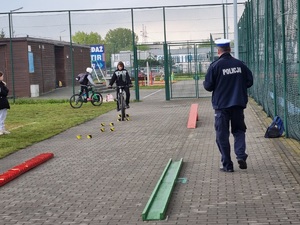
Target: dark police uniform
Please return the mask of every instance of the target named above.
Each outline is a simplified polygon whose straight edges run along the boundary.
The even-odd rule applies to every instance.
[[[229,135],[229,122],[231,126],[231,131],[234,137],[234,148],[237,160],[242,160],[246,161],[248,155],[245,153],[246,149],[245,137],[246,127],[244,120],[244,110],[248,102],[247,89],[253,85],[253,78],[252,73],[245,64],[241,61],[232,57],[230,53],[223,53],[219,58],[219,59],[213,62],[208,69],[203,85],[206,90],[212,92],[212,105],[215,111],[215,119],[216,141],[220,152],[222,156],[221,159],[224,171],[233,171],[233,162],[231,161]]]

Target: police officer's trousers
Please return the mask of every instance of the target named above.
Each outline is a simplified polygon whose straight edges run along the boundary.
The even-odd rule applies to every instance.
[[[231,132],[234,138],[234,149],[237,159],[241,159],[246,160],[248,156],[245,152],[246,148],[245,138],[246,126],[244,120],[244,109],[240,107],[231,107],[231,108],[215,110],[215,120],[216,140],[219,150],[221,154],[221,159],[223,166],[223,168],[228,169],[233,169],[233,162],[231,161],[230,146],[229,137],[230,135],[229,128],[231,125]]]

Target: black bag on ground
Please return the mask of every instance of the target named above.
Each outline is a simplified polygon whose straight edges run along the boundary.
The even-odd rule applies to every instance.
[[[279,116],[275,116],[275,117],[269,127],[268,127],[264,137],[267,138],[276,138],[281,137],[284,131],[284,127],[283,122]]]

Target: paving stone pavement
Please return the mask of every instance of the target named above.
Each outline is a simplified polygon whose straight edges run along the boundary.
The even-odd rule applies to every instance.
[[[300,153],[299,142],[283,138],[266,140],[263,136],[268,122],[270,122],[260,108],[251,100],[245,112],[247,129],[248,170],[240,170],[235,160],[235,173],[219,172],[220,158],[215,141],[214,124],[214,115],[209,98],[165,100],[165,90],[143,90],[140,95],[142,102],[133,103],[128,111],[131,121],[117,122],[117,111],[112,111],[84,124],[72,128],[58,135],[19,151],[0,160],[0,173],[41,153],[48,152],[54,153],[54,158],[24,174],[0,188],[0,225],[25,225],[29,224],[40,225],[136,225],[144,224],[173,225],[215,224],[230,225],[275,225],[300,224]],[[187,183],[177,183],[172,194],[167,211],[167,219],[162,221],[142,221],[141,214],[170,157],[175,160],[183,159],[183,165],[178,177],[187,179]],[[189,110],[192,103],[199,103],[199,119],[196,129],[186,129]],[[109,131],[109,122],[114,122],[115,131]],[[106,132],[100,132],[101,123],[105,123]],[[79,134],[83,137],[79,140],[75,137]],[[92,135],[91,139],[85,138],[88,134]]]

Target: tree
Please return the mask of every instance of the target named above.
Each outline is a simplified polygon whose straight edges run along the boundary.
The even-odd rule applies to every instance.
[[[101,35],[96,32],[90,32],[89,34],[84,32],[78,31],[72,37],[73,42],[80,44],[85,44],[90,45],[103,43],[104,42],[101,37]]]
[[[124,28],[116,28],[116,29],[108,31],[105,37],[105,47],[106,63],[107,67],[112,65],[111,64],[111,55],[114,54],[119,53],[119,51],[124,50],[128,50],[132,51],[132,32],[130,29]],[[138,41],[138,37],[135,33],[135,42],[137,42]]]
[[[115,46],[114,47],[114,52],[117,52],[123,50],[132,50],[132,32],[130,29],[124,28],[117,28],[113,30],[109,30],[105,37],[105,40],[106,44]],[[139,41],[138,40],[138,37],[135,33],[135,42]]]

